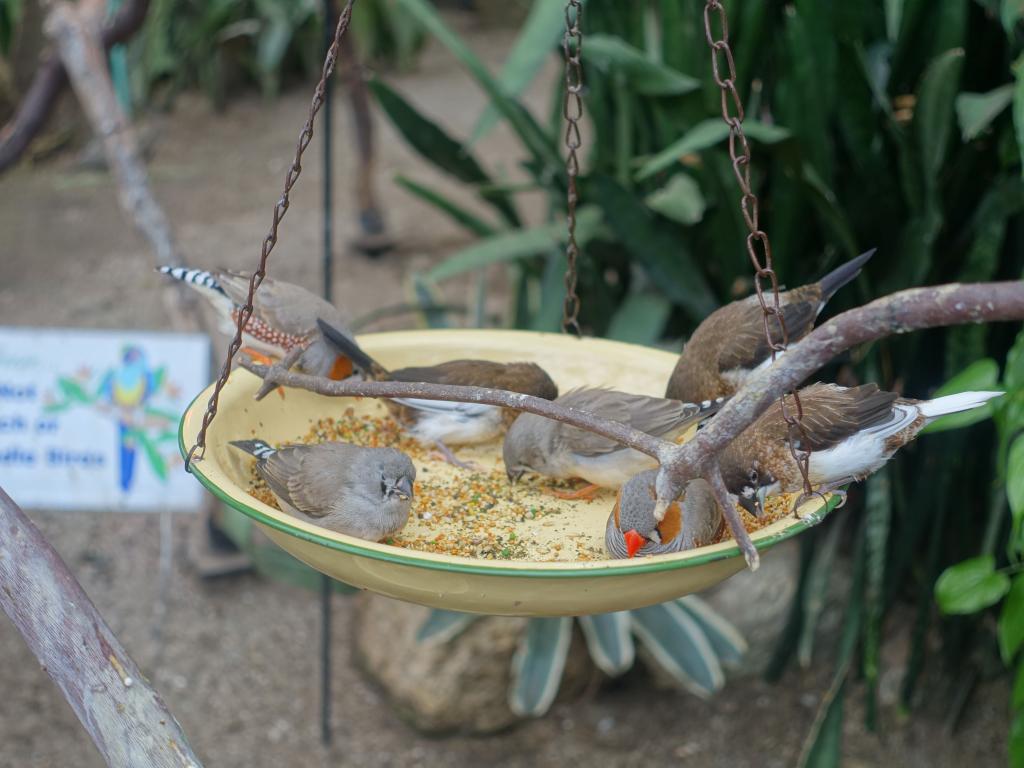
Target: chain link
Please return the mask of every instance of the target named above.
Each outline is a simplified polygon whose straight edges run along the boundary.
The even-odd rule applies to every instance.
[[[583,114],[582,90],[583,80],[581,57],[583,39],[581,26],[582,16],[582,0],[568,0],[565,10],[565,30],[563,38],[563,49],[565,61],[565,89],[563,99],[563,115],[566,121],[565,144],[567,151],[566,169],[568,181],[567,204],[567,220],[568,228],[566,254],[567,258],[567,269],[565,275],[565,296],[563,306],[562,331],[567,333],[571,330],[578,336],[582,335],[578,320],[580,301],[577,291],[577,263],[579,252],[575,234],[576,226],[576,209],[578,201],[577,182],[579,171],[578,151],[582,144],[579,122]]]
[[[339,17],[332,44],[328,50],[322,69],[322,75],[315,89],[306,121],[299,136],[293,161],[286,174],[282,195],[274,207],[270,231],[263,239],[258,267],[251,277],[245,304],[238,313],[235,335],[230,345],[220,374],[207,406],[196,441],[188,453],[185,464],[186,470],[190,470],[194,458],[202,459],[205,455],[207,430],[218,412],[219,397],[229,377],[233,360],[241,346],[243,331],[253,313],[253,299],[266,274],[267,261],[278,240],[278,228],[290,205],[290,193],[302,170],[302,156],[312,139],[314,120],[324,102],[327,81],[334,69],[341,41],[349,25],[355,0],[348,0]]]
[[[768,235],[760,228],[758,199],[751,186],[751,150],[743,128],[744,110],[736,85],[737,78],[734,59],[729,43],[727,14],[721,0],[706,0],[703,15],[706,39],[710,48],[713,78],[721,93],[721,115],[729,130],[728,147],[734,173],[741,192],[740,209],[748,230],[746,248],[754,273],[754,286],[762,310],[765,339],[771,351],[772,362],[788,347],[788,333],[780,302],[778,278],[773,268],[772,253]],[[796,449],[797,437],[803,436],[806,445],[806,433],[802,425],[803,411],[798,393],[795,389],[781,397],[782,414],[787,426],[787,444],[801,474],[806,495],[814,494],[809,478],[810,452]],[[716,17],[721,37],[715,37],[713,21]]]

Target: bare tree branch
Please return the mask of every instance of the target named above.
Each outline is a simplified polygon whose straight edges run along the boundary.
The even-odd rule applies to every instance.
[[[201,766],[180,727],[156,691],[149,684],[55,550],[8,495],[0,489],[0,604],[41,664],[60,689],[108,765],[114,768],[197,768]]]

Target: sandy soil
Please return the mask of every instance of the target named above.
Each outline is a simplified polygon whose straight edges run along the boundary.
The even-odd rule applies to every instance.
[[[333,672],[335,746],[323,748],[317,739],[317,596],[247,575],[208,584],[195,578],[183,552],[185,517],[176,521],[178,552],[162,640],[153,634],[159,525],[152,516],[32,514],[177,715],[198,752],[210,766],[501,766],[792,765],[832,670],[827,658],[807,672],[792,672],[776,687],[755,680],[735,683],[710,702],[652,688],[642,676],[597,691],[581,702],[556,706],[551,715],[507,734],[489,738],[425,739],[403,724],[349,662],[346,646],[353,603],[339,597],[335,614],[338,661]],[[113,188],[106,176],[75,172],[67,157],[40,168],[21,168],[0,179],[0,324],[74,325],[88,327],[165,327],[150,254],[119,213]],[[152,172],[157,195],[167,209],[186,252],[195,263],[249,268],[255,258],[308,98],[303,88],[269,105],[253,97],[232,102],[226,115],[214,117],[200,99],[183,99],[161,125]],[[909,723],[887,713],[881,735],[864,733],[859,690],[855,685],[846,720],[845,766],[992,766],[1004,764],[1008,704],[1005,684],[979,688],[956,735],[945,732],[938,691]],[[466,241],[459,231],[398,190],[389,181],[396,171],[442,183],[462,200],[471,200],[412,156],[381,122],[380,179],[391,230],[403,247],[376,263],[347,253],[339,257],[334,294],[357,315],[403,298],[403,280],[411,267],[432,262]],[[0,766],[100,766],[100,760],[60,695],[6,620],[0,622]],[[271,269],[272,274],[316,287],[320,239],[318,145],[314,142]],[[396,80],[421,108],[444,119],[455,135],[467,135],[485,100],[443,52],[434,48],[417,73]],[[339,245],[354,237],[353,192],[344,182],[353,163],[345,145],[337,158],[340,179],[335,222]],[[472,45],[494,64],[510,42],[505,33],[475,32]],[[497,130],[482,146],[513,167],[509,134]],[[536,91],[530,101],[546,114],[547,95]]]

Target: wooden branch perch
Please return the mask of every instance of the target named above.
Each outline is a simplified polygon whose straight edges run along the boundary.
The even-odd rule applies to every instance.
[[[608,437],[657,458],[661,465],[656,482],[659,510],[678,497],[688,481],[701,476],[710,481],[720,501],[725,489],[714,457],[783,394],[795,387],[837,355],[857,345],[887,336],[926,328],[956,324],[1024,320],[1024,281],[1010,281],[997,283],[953,284],[913,289],[892,294],[832,318],[792,346],[777,362],[751,377],[743,388],[686,444],[675,445],[598,416],[545,400],[503,391],[469,387],[389,382],[340,382],[289,372],[279,364],[269,367],[246,363],[242,365],[271,384],[299,388],[330,396],[401,397],[485,403],[538,414]],[[745,530],[729,517],[727,506],[726,516],[751,569],[757,569],[758,555]]]
[[[0,488],[0,604],[39,661],[62,692],[109,767],[116,768],[202,768],[175,718],[132,660],[61,558],[10,497]]]

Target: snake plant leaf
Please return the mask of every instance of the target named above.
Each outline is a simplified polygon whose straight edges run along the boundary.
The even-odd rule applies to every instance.
[[[482,616],[468,613],[438,609],[433,609],[418,629],[416,635],[417,642],[427,642],[446,643],[456,638]]]
[[[898,38],[901,26],[903,15],[904,0],[885,0],[884,5],[886,34],[890,43],[895,43]]]
[[[1024,519],[1024,435],[1019,435],[1014,440],[1010,447],[1007,458],[1006,485],[1006,492],[1014,525],[1014,532],[1018,534]]]
[[[593,179],[591,188],[593,197],[602,208],[606,222],[629,253],[645,268],[662,292],[686,310],[695,321],[700,322],[717,307],[713,291],[680,240],[674,225],[657,217],[635,196],[610,177],[599,175]]]
[[[456,253],[426,273],[426,277],[432,281],[441,281],[470,270],[483,268],[491,265],[546,253],[554,246],[564,244],[567,236],[565,222],[554,222],[543,226],[501,233],[480,240]],[[594,206],[583,206],[577,212],[577,224],[576,235],[577,243],[582,247],[597,230],[601,219],[601,211]]]
[[[486,237],[496,233],[495,227],[440,193],[408,177],[398,174],[395,178],[395,182],[401,187],[428,204],[444,213],[457,224],[471,233],[480,237]]]
[[[981,390],[994,391],[1002,388],[998,385],[999,369],[998,363],[989,357],[976,361],[938,388],[931,396],[936,397],[968,391]],[[966,411],[941,417],[925,427],[922,432],[938,432],[965,427],[987,419],[991,416],[994,407],[991,401],[983,406]]]
[[[864,622],[862,645],[862,671],[866,688],[866,705],[869,728],[873,728],[877,716],[878,702],[877,694],[880,671],[880,652],[883,614],[885,609],[885,582],[887,575],[886,559],[892,514],[892,500],[888,467],[884,467],[867,480],[865,531],[865,560]]]
[[[646,197],[645,202],[648,207],[665,217],[684,225],[694,225],[702,220],[706,207],[706,203],[698,182],[687,174],[680,173],[672,176],[666,184]]]
[[[1011,68],[1014,78],[1013,108],[1012,113],[1015,129],[1019,154],[1024,161],[1024,53],[1013,64]],[[1024,162],[1022,163],[1022,173],[1024,173]]]
[[[926,186],[933,187],[937,184],[937,177],[946,159],[952,129],[955,100],[964,58],[964,50],[957,47],[938,56],[927,66],[918,91],[918,99],[913,118],[916,130]]]
[[[509,124],[533,157],[535,173],[542,176],[548,171],[564,179],[564,167],[552,136],[545,133],[526,109],[509,95],[462,39],[451,30],[428,0],[395,0],[403,10],[412,16],[457,58],[488,96],[492,104]]]
[[[835,682],[826,694],[820,714],[813,725],[799,762],[800,768],[840,768],[843,713],[846,688],[846,677],[845,672],[836,686]]]
[[[529,13],[503,65],[498,78],[499,84],[508,95],[516,98],[535,79],[561,39],[564,32],[565,4],[563,0],[533,0]],[[499,112],[490,104],[478,120],[468,143],[472,146],[487,134],[499,119]]]
[[[608,338],[643,345],[652,345],[660,339],[672,309],[671,303],[662,295],[648,292],[634,292],[629,294],[613,315],[608,329],[605,334]]]
[[[512,660],[512,678],[509,693],[509,706],[514,713],[523,716],[540,716],[547,712],[553,702],[558,690],[564,670],[572,635],[572,617],[555,618],[535,618],[530,620]]]
[[[716,655],[701,625],[675,602],[631,610],[633,632],[670,676],[688,690],[705,699],[724,685],[724,675]]]
[[[826,605],[827,592],[834,566],[836,552],[843,528],[840,524],[833,522],[824,533],[823,541],[815,549],[805,577],[802,599],[803,620],[798,639],[796,655],[798,664],[805,669],[810,667],[818,628],[818,623]]]
[[[998,624],[998,637],[1000,650],[1003,660],[1007,665],[1011,664],[1017,652],[1024,643],[1024,576],[1018,574],[1014,579],[1002,607]]]
[[[417,272],[412,274],[409,281],[409,289],[411,293],[411,302],[418,310],[424,325],[428,328],[447,328],[451,326],[446,312],[445,305],[429,277]]]
[[[509,197],[493,187],[491,179],[468,149],[449,135],[438,125],[424,116],[397,92],[378,79],[371,79],[368,85],[381,107],[412,148],[435,166],[459,180],[470,185],[489,185],[489,189],[480,191],[481,198],[496,209],[510,226],[519,226],[520,219]]]
[[[955,102],[956,113],[962,137],[965,142],[973,140],[988,128],[993,122],[1013,102],[1014,84],[1006,84],[985,93],[973,93],[965,92],[958,95]]]
[[[1000,11],[1000,20],[1007,34],[1012,36],[1016,27],[1024,16],[1024,3],[1020,0],[1002,0]]]
[[[593,34],[588,37],[583,47],[584,66],[592,66],[610,73],[620,73],[625,76],[633,92],[654,96],[680,95],[696,90],[701,86],[699,81],[649,57],[642,51],[625,42],[621,38],[600,34]]]
[[[677,605],[699,625],[720,661],[727,666],[734,666],[740,663],[747,651],[747,643],[737,629],[702,599],[694,595],[689,595],[676,601]]]
[[[567,258],[564,248],[554,248],[548,253],[543,275],[540,281],[540,297],[539,306],[530,321],[530,328],[539,331],[556,332],[560,329],[565,291],[565,274],[567,267]]]
[[[678,163],[681,158],[715,146],[728,137],[729,129],[720,118],[710,118],[697,124],[677,140],[649,158],[643,163],[635,175],[636,181],[642,181]],[[790,138],[792,134],[788,129],[747,119],[743,124],[744,131],[749,138],[766,145],[776,144]]]
[[[599,669],[612,677],[619,676],[629,670],[634,663],[635,649],[630,629],[630,615],[628,611],[578,617],[591,657]]]
[[[970,614],[991,606],[1000,600],[1010,590],[1010,578],[1005,574],[995,570],[995,561],[993,555],[982,555],[962,561],[944,571],[935,584],[935,596],[940,609],[947,614]]]

